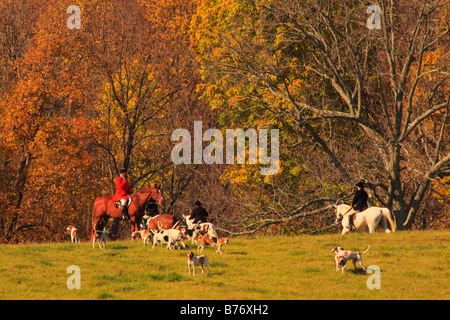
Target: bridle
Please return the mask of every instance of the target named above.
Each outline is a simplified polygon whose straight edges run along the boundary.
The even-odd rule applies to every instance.
[[[163,200],[162,194],[160,190],[160,189],[155,187],[149,194],[149,197],[146,198],[144,202],[144,204],[161,204]]]
[[[350,208],[344,213],[338,212],[336,207],[336,210],[335,208],[337,216],[336,219],[336,223],[338,223],[342,221],[343,219],[347,214],[349,212],[353,209],[352,208],[350,205]]]
[[[350,210],[349,210],[344,213],[338,212],[336,210],[337,216],[335,220],[335,224],[339,224],[342,223],[343,220],[346,215]]]
[[[342,213],[337,211],[337,210],[336,208],[336,213],[337,215],[335,220],[335,224],[338,224],[339,223],[343,220],[344,216]]]
[[[156,191],[152,192],[152,199],[156,201],[159,201],[157,200],[162,199],[162,194],[160,190],[161,189],[156,188]],[[153,198],[154,193],[155,194],[158,196],[155,198]]]

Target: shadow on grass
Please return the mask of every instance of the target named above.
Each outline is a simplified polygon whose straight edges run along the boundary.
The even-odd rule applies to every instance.
[[[173,282],[175,282],[188,280],[190,279],[186,277],[174,272],[166,274],[149,274],[147,277],[154,281]]]
[[[361,268],[356,268],[358,269],[349,269],[351,270],[345,269],[348,271],[352,272],[353,274],[360,275],[367,275],[366,271],[365,270]]]

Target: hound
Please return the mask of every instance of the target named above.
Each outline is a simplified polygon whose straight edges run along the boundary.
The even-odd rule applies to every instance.
[[[187,228],[190,230],[199,229],[207,232],[208,235],[212,237],[218,237],[218,235],[215,227],[212,223],[208,222],[200,223],[202,222],[194,223],[194,219],[189,219],[190,216],[187,216],[183,215],[187,225]]]
[[[333,247],[332,251],[335,255],[336,267],[336,271],[340,268],[342,268],[342,273],[344,272],[345,266],[347,262],[351,259],[353,262],[354,267],[356,270],[356,262],[358,261],[361,266],[362,266],[363,270],[367,270],[366,269],[362,262],[362,258],[361,255],[365,253],[369,250],[370,246],[370,244],[367,249],[363,252],[360,253],[355,251],[345,250],[344,248],[337,246]]]
[[[95,247],[95,242],[99,242],[98,243],[100,249],[105,249],[106,247],[106,245],[107,237],[109,233],[110,232],[106,231],[106,227],[102,230],[104,231],[96,230],[93,239],[93,250]]]
[[[191,244],[197,243],[197,242],[199,239],[200,234],[200,230],[199,229],[191,230],[193,229],[188,229],[185,227],[181,227],[180,230],[182,233],[184,238],[189,239],[191,240]]]
[[[218,248],[216,251],[216,253],[222,253],[220,249],[222,245],[227,245],[228,243],[228,239],[226,238],[222,238],[210,237],[210,236],[206,234],[200,237],[201,245],[198,246],[198,251],[202,251],[205,246],[205,245],[209,245],[214,246],[215,244]]]
[[[178,242],[180,242],[184,249],[186,246],[184,242],[184,236],[181,230],[171,228],[173,229],[165,229],[167,230],[160,229],[160,231],[164,234],[162,235],[170,237],[173,239],[173,243],[178,249],[179,247]]]
[[[344,272],[345,268],[347,261],[348,260],[344,257],[339,255],[335,255],[336,269],[337,272],[341,267],[342,271],[342,275]]]
[[[203,266],[206,266],[207,270],[207,274],[209,275],[209,266],[207,257],[203,255],[195,257],[193,252],[190,251],[187,253],[188,259],[187,261],[189,274],[190,276],[191,265],[193,270],[193,275],[195,275],[195,268],[196,266],[200,266],[202,270],[202,273],[204,273],[204,269]]]
[[[143,244],[144,246],[152,240],[152,235],[153,237],[154,231],[152,230],[147,229],[139,231],[139,233],[143,241]],[[141,231],[144,231],[142,234]]]
[[[165,230],[156,231],[151,229],[150,231],[154,234],[153,239],[153,243],[152,248],[154,248],[158,242],[163,243],[167,243],[167,249],[172,250],[172,245],[175,247],[177,244],[175,240],[171,235],[165,235],[163,231]],[[144,244],[145,246],[145,242],[147,239],[144,240]]]
[[[78,237],[77,230],[73,225],[69,225],[66,229],[66,231],[69,231],[72,243],[80,243],[80,238]]]
[[[146,231],[148,231],[144,229],[142,230],[132,232],[131,237],[132,240],[136,240],[139,236],[143,241]]]

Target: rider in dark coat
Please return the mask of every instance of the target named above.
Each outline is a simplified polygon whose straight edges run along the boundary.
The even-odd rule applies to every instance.
[[[195,207],[192,211],[191,216],[190,214],[190,219],[194,219],[193,223],[202,223],[207,222],[207,219],[208,213],[201,205],[200,201],[197,200],[194,205],[195,205]]]
[[[355,192],[354,197],[352,203],[352,208],[358,211],[362,211],[366,209],[368,206],[367,202],[368,198],[368,195],[364,188],[365,187],[363,182],[361,180],[357,185],[357,189]]]
[[[349,224],[348,228],[352,230],[354,227],[353,219],[353,215],[358,212],[363,211],[368,208],[368,204],[367,203],[368,199],[368,195],[364,188],[365,188],[365,185],[363,181],[359,181],[356,185],[357,189],[355,192],[353,199],[352,204],[351,210],[348,212],[349,220]]]

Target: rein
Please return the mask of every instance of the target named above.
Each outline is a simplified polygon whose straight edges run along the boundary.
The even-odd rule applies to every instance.
[[[342,213],[339,212],[339,217],[337,219],[340,223],[347,214],[348,213],[352,210],[352,207],[350,207],[346,212],[342,214]]]
[[[151,203],[158,204],[158,200],[162,197],[161,192],[160,193],[159,197],[158,197],[155,199],[153,198],[154,192],[151,192],[147,198],[142,202],[145,204],[149,204]],[[154,202],[151,201],[153,200]]]

